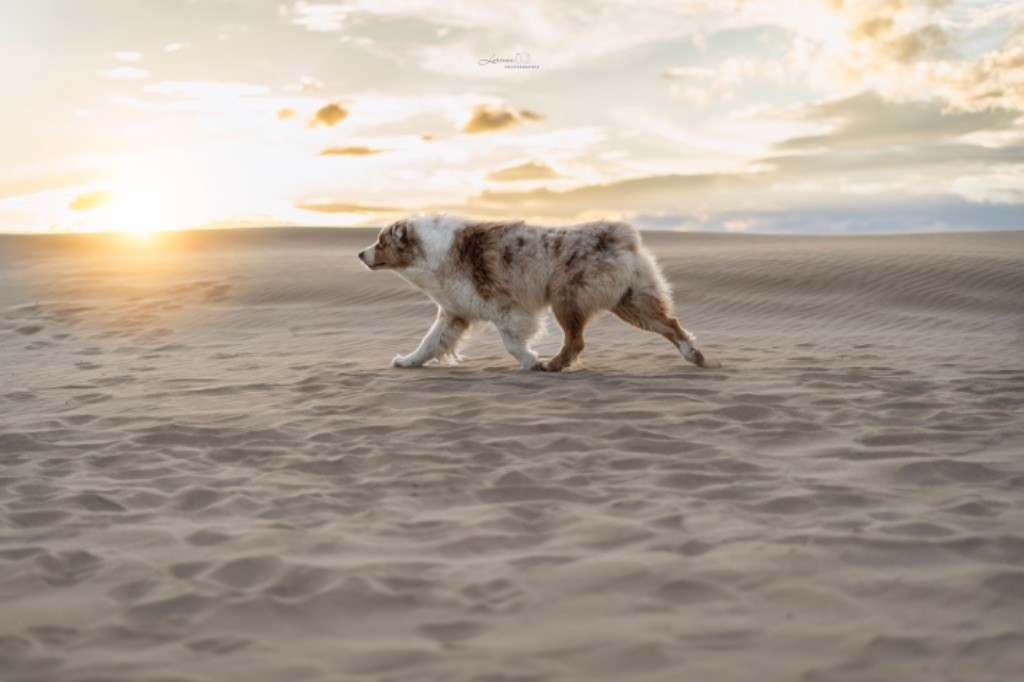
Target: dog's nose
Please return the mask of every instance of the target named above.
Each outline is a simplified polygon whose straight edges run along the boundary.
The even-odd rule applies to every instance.
[[[360,252],[359,251],[358,257],[360,260],[364,260],[365,250]]]

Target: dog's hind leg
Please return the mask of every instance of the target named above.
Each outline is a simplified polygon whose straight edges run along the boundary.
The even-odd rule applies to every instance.
[[[571,300],[553,302],[552,309],[554,316],[563,331],[563,343],[559,352],[549,360],[543,363],[540,368],[546,371],[557,372],[571,366],[583,350],[585,345],[583,336],[583,332],[589,317]]]
[[[537,333],[540,327],[538,316],[527,312],[515,312],[495,323],[506,349],[521,365],[525,370],[538,369],[540,364],[538,356],[529,346],[530,341]]]
[[[448,357],[456,358],[458,346],[469,327],[468,320],[439,309],[436,320],[421,342],[418,348],[409,355],[395,357],[392,364],[397,367],[407,368],[421,366],[430,360]]]
[[[668,296],[655,291],[644,290],[640,291],[630,288],[611,311],[622,320],[639,328],[661,334],[680,351],[687,360],[699,367],[717,367],[721,364],[715,359],[706,355],[694,346],[696,336],[684,330],[677,319],[670,314],[671,305]]]

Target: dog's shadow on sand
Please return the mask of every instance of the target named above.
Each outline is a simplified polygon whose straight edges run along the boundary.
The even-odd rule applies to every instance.
[[[689,384],[706,384],[724,381],[738,372],[737,368],[729,366],[710,369],[702,369],[685,364],[673,367],[627,368],[600,365],[588,366],[585,362],[580,367],[560,372],[527,371],[495,364],[473,366],[471,359],[464,364],[454,365],[432,364],[416,368],[389,368],[380,371],[367,373],[382,379],[399,380],[408,386],[421,387],[428,390],[431,383],[443,384],[464,383],[472,386],[474,382],[483,386],[506,386],[527,387],[536,389],[556,386],[590,384],[602,385],[615,384],[643,386],[645,382],[669,380]]]

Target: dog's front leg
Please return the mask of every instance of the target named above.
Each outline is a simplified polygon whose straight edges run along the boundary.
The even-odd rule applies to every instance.
[[[530,347],[530,340],[536,335],[539,328],[539,320],[536,315],[528,313],[522,313],[511,315],[496,324],[506,350],[527,370],[539,369],[541,364],[537,355]]]
[[[410,354],[405,356],[399,355],[393,359],[393,366],[404,368],[418,367],[431,360],[446,356],[456,356],[458,345],[469,325],[466,320],[439,309],[437,318],[421,342],[418,348]]]

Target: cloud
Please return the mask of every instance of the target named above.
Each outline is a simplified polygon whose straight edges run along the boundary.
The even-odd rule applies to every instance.
[[[641,228],[713,231],[739,231],[753,233],[816,234],[856,234],[1018,229],[1024,222],[1024,205],[1002,205],[986,203],[973,203],[956,196],[937,194],[922,197],[913,203],[868,202],[861,205],[830,208],[748,211],[729,211],[713,214],[685,213],[658,215],[654,220],[644,214],[629,218]]]
[[[929,192],[978,202],[1024,204],[1024,146],[1017,140],[1001,146],[969,143],[971,136],[999,131],[1015,131],[1016,112],[1001,110],[970,112],[950,110],[938,102],[890,102],[871,92],[854,96],[796,107],[786,113],[791,119],[828,124],[832,130],[817,135],[794,137],[775,144],[774,152],[722,171],[699,173],[657,173],[557,190],[545,187],[514,191],[483,190],[467,200],[470,206],[497,213],[510,211],[556,217],[577,217],[605,213],[675,214],[684,206],[695,214],[716,215],[737,211],[824,210],[856,207],[870,197],[873,204],[910,205]]]
[[[314,93],[320,91],[324,88],[324,84],[315,78],[308,76],[303,76],[300,80],[299,86],[302,93]]]
[[[472,133],[478,133],[499,130],[513,126],[518,120],[514,112],[510,110],[493,108],[488,105],[478,105],[473,111],[469,119],[461,128],[463,132]]]
[[[165,81],[145,86],[143,91],[168,96],[177,96],[189,98],[222,101],[226,99],[266,95],[271,91],[268,86],[239,82],[203,81]]]
[[[293,119],[297,116],[297,111],[293,108],[285,108],[278,110],[276,116],[277,120],[281,121]]]
[[[299,92],[306,94],[312,94],[323,90],[324,86],[322,82],[311,76],[302,76],[298,83],[286,86],[286,91]]]
[[[407,210],[399,207],[338,202],[297,202],[294,207],[302,210],[323,213],[397,213],[404,212]]]
[[[501,51],[506,45],[511,58],[518,50],[530,52],[544,68],[561,68],[588,64],[601,57],[637,47],[684,36],[696,31],[702,24],[703,15],[713,12],[724,13],[707,0],[680,2],[669,0],[646,0],[634,3],[585,0],[568,3],[561,0],[533,0],[529,2],[482,3],[477,0],[421,0],[415,3],[396,0],[345,0],[331,3],[296,2],[281,13],[295,25],[316,32],[343,32],[348,38],[360,31],[379,33],[373,29],[386,25],[410,27],[416,37],[394,53],[396,58],[409,58],[419,67],[440,73],[480,76],[479,59]],[[508,70],[505,76],[527,76],[538,72]]]
[[[119,51],[114,53],[114,57],[120,61],[131,62],[138,62],[142,60],[143,56],[140,52],[128,51]]]
[[[984,147],[976,145],[954,143],[950,144],[931,144],[898,148],[882,147],[871,149],[851,147],[832,149],[825,153],[791,154],[765,157],[756,161],[757,165],[770,167],[788,178],[820,177],[824,174],[881,173],[904,172],[916,169],[928,169],[937,170],[955,177],[960,174],[990,169],[996,166],[1012,166],[1024,163],[1024,145],[1014,145],[1003,147]]]
[[[789,139],[776,146],[781,150],[806,150],[820,148],[858,147],[863,148],[899,145],[912,145],[947,140],[978,131],[1002,130],[1011,127],[1018,116],[1016,112],[1000,109],[993,109],[975,112],[949,110],[937,101],[919,102],[891,102],[869,92],[846,98],[797,107],[791,111],[791,116],[805,121],[827,121],[833,124],[832,130],[823,134]]]
[[[757,58],[745,55],[726,58],[714,67],[702,66],[686,66],[674,67],[663,70],[661,74],[663,79],[671,81],[670,94],[675,99],[692,103],[702,107],[709,105],[716,101],[731,101],[738,97],[734,89],[750,80],[767,81],[780,86],[786,81],[786,68],[783,63],[775,59]]]
[[[116,197],[114,192],[103,190],[95,190],[78,195],[69,205],[70,209],[78,211],[84,211],[101,207],[111,202]]]
[[[335,147],[326,149],[320,152],[319,156],[365,156],[374,155],[388,151],[387,149],[373,148],[366,146],[347,146],[345,147]]]
[[[940,62],[928,65],[925,76],[934,93],[958,108],[971,111],[1002,108],[1024,112],[1024,31],[1018,30],[1010,33],[998,47],[969,62]]]
[[[298,1],[292,11],[294,15],[293,23],[311,31],[324,32],[332,32],[341,30],[350,12],[357,11],[359,2],[348,4],[316,4]]]
[[[110,79],[123,80],[135,80],[150,78],[150,72],[144,69],[136,67],[121,66],[100,71],[100,75]]]
[[[500,169],[489,173],[485,176],[487,180],[506,182],[507,181],[521,181],[551,179],[560,177],[559,173],[545,163],[533,161],[523,163]]]
[[[971,201],[978,203],[1020,205],[1024,205],[1024,180],[1018,172],[1008,172],[1004,173],[990,173],[956,179],[953,184],[954,190],[960,195]]]
[[[846,32],[846,36],[852,43],[866,46],[871,51],[882,57],[904,64],[908,64],[921,58],[940,54],[948,44],[948,37],[941,27],[933,23],[920,24],[922,16],[926,20],[931,17],[931,13],[945,3],[919,2],[912,0],[888,0],[884,2],[863,2],[839,3],[839,12],[847,17],[851,25]]]
[[[346,118],[349,114],[348,110],[337,104],[331,103],[320,108],[309,122],[311,127],[315,127],[321,124],[331,128]]]
[[[523,121],[538,121],[542,119],[541,115],[529,110],[516,111],[512,109],[484,103],[476,105],[472,110],[468,119],[460,128],[462,132],[473,134],[499,131],[513,126]]]
[[[1024,32],[1010,29],[1024,5],[1018,1],[955,3],[938,0],[736,0],[732,2],[647,0],[641,3],[543,0],[534,2],[482,4],[475,0],[425,0],[413,3],[396,0],[338,0],[334,2],[297,2],[281,10],[285,19],[308,30],[340,32],[350,41],[368,37],[356,35],[399,23],[431,37],[398,43],[388,53],[391,58],[439,73],[480,76],[478,60],[507,45],[511,55],[517,49],[528,49],[545,68],[589,67],[601,58],[633,48],[672,41],[706,48],[709,41],[721,45],[746,32],[780,29],[786,33],[781,53],[765,59],[765,46],[757,47],[759,56],[726,60],[714,68],[714,75],[683,71],[710,68],[703,65],[668,69],[664,75],[673,79],[700,77],[707,81],[672,84],[676,97],[701,104],[729,98],[729,86],[750,78],[805,83],[835,96],[869,88],[891,99],[910,100],[938,96],[958,108],[975,110],[991,106],[1024,110],[1024,69],[1019,68]],[[982,55],[971,53],[1004,35],[1003,45]],[[511,77],[531,77],[532,72],[516,72]]]
[[[711,34],[760,26],[778,28],[786,32],[788,48],[781,59],[789,82],[799,81],[837,97],[869,89],[888,99],[908,101],[937,98],[956,108],[975,111],[990,108],[1012,108],[1024,112],[1024,69],[1019,68],[1024,45],[1024,32],[1012,27],[1024,6],[1019,0],[1000,2],[955,3],[938,0],[741,0],[728,20],[710,23]]]
[[[705,67],[687,66],[685,67],[672,67],[662,71],[662,77],[669,80],[688,79],[703,79],[713,77],[716,73],[715,69]]]
[[[205,81],[163,81],[143,86],[144,97],[124,94],[111,97],[115,104],[151,114],[149,121],[156,126],[161,125],[159,114],[179,115],[188,113],[187,120],[207,135],[225,133],[258,132],[266,129],[267,122],[277,116],[286,119],[290,114],[281,112],[292,107],[296,99],[275,97],[268,86],[239,82]],[[181,134],[187,124],[180,118],[173,134]]]
[[[677,209],[681,202],[698,195],[706,198],[729,191],[739,191],[744,184],[751,184],[751,174],[667,174],[640,177],[604,183],[590,184],[571,189],[559,191],[542,188],[519,191],[501,191],[485,190],[469,200],[471,205],[507,208],[551,215],[572,215],[595,210],[635,211],[644,210]]]

